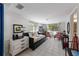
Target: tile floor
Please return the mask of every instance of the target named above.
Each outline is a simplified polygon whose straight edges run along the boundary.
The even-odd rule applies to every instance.
[[[63,49],[62,48],[61,41],[59,41],[53,38],[49,39],[48,39],[36,49],[33,51],[31,49],[27,49],[18,55],[19,56],[64,56],[64,52],[65,53]]]

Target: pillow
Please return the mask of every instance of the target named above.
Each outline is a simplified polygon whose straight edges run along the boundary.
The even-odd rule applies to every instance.
[[[32,37],[32,33],[29,33],[29,37]]]

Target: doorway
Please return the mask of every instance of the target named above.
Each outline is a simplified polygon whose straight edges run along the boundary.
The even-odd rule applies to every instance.
[[[77,34],[77,11],[76,11],[71,15],[70,24],[70,28],[71,26],[70,30],[71,32],[70,36],[71,38],[69,39],[72,39],[73,35],[76,34]]]

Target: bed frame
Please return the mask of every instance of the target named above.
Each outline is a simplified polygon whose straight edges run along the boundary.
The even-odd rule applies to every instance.
[[[46,41],[46,37],[43,38],[36,42],[34,42],[34,38],[30,38],[29,36],[29,47],[33,50],[34,50],[38,47],[44,42]]]

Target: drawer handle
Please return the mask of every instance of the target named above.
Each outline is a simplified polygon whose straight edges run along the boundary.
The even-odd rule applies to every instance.
[[[22,40],[21,42],[25,41],[26,40]]]
[[[26,44],[24,43],[20,44],[22,45]]]
[[[18,50],[20,48],[18,47],[16,50]]]
[[[21,47],[21,49],[25,48],[23,47],[25,46]]]

